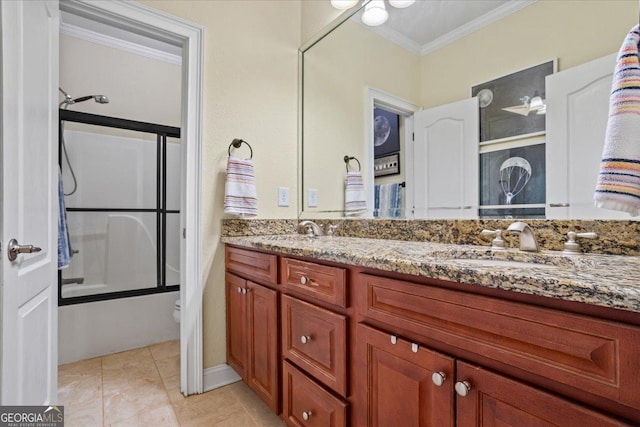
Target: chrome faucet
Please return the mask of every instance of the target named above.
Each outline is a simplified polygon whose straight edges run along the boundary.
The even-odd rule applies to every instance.
[[[513,234],[519,235],[520,243],[520,250],[530,252],[538,252],[539,250],[535,235],[529,225],[523,222],[514,222],[506,229]]]
[[[322,228],[318,225],[312,221],[308,220],[303,220],[298,225],[298,231],[305,230],[307,235],[311,237],[323,236],[324,232]]]

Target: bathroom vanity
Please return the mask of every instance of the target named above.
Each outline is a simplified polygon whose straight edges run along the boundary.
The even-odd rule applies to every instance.
[[[487,247],[344,237],[309,238],[301,235],[222,237],[226,247],[227,323],[227,361],[265,402],[290,426],[437,426],[520,425],[607,426],[640,424],[640,284],[633,280],[640,266],[637,257],[593,255],[566,256],[550,251],[530,255],[514,250],[494,252]]]

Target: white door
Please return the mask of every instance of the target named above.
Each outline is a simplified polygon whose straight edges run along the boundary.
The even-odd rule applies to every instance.
[[[479,194],[478,182],[479,142],[479,118],[477,97],[432,108],[415,113],[414,118],[414,162],[413,166],[415,218],[477,218]]]
[[[2,125],[1,143],[2,187],[1,205],[2,225],[0,230],[2,266],[0,280],[2,287],[2,355],[0,400],[2,405],[15,404],[42,405],[56,403],[57,381],[57,209],[57,106],[59,13],[57,0],[0,1],[2,25]],[[20,245],[31,245],[41,248],[39,252],[18,254],[14,261],[9,261],[9,239],[16,239]]]
[[[546,116],[547,217],[551,219],[577,218],[584,219],[630,219],[627,213],[595,208],[593,198],[604,144],[612,79],[616,58],[616,53],[548,76],[546,80],[547,111]]]

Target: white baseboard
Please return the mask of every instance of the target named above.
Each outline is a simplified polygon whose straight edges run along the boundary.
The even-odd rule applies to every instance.
[[[203,391],[206,392],[241,380],[241,378],[228,364],[223,364],[205,369],[203,373]]]

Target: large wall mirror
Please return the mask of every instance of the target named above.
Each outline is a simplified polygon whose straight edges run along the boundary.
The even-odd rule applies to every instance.
[[[473,209],[452,212],[414,209],[427,186],[446,195],[467,192],[471,199],[479,199],[479,163],[482,153],[509,150],[516,157],[543,158],[546,142],[547,159],[564,139],[556,134],[552,148],[544,131],[531,135],[527,143],[507,138],[502,144],[488,146],[477,140],[473,149],[475,157],[467,164],[454,161],[456,155],[438,155],[439,151],[427,146],[421,153],[413,144],[414,113],[471,101],[473,87],[551,61],[554,75],[609,57],[611,72],[616,62],[613,58],[628,31],[638,20],[638,4],[636,0],[595,0],[578,3],[572,0],[534,1],[418,1],[407,9],[397,9],[387,6],[390,16],[388,23],[372,29],[360,23],[360,11],[351,10],[328,27],[324,35],[300,50],[301,96],[300,205],[302,217],[340,217],[345,215],[345,177],[348,171],[361,171],[364,183],[364,193],[368,209],[358,216],[375,217],[373,208],[386,184],[402,184],[402,212],[391,217],[413,218],[479,217],[477,202],[467,203]],[[570,206],[562,200],[552,200],[548,188],[566,188],[566,192],[594,193],[576,178],[570,186],[566,173],[579,173],[568,153],[552,157],[553,165],[546,164],[546,200],[539,204],[543,217],[550,218],[551,206]],[[471,12],[464,24],[434,40],[410,41],[392,28],[403,15],[411,18],[401,25],[436,29],[461,11]],[[376,137],[385,136],[388,130],[398,134],[398,166],[394,156],[381,160],[374,144]],[[606,123],[606,113],[592,117],[587,95],[577,100],[572,114],[580,114],[582,121]],[[575,204],[554,217],[581,219],[595,218],[599,215]],[[381,108],[391,113],[391,131],[383,120],[374,119],[373,108]],[[475,111],[490,101],[486,91],[473,100]],[[534,94],[523,94],[518,102],[529,103]],[[428,179],[420,174],[427,166],[432,172]],[[345,156],[357,158],[359,162],[344,163]],[[599,159],[601,146],[589,156]],[[594,170],[598,168],[597,164],[579,167]],[[420,160],[428,150],[429,162]],[[542,149],[524,148],[538,144]],[[545,102],[549,94],[539,93]]]

